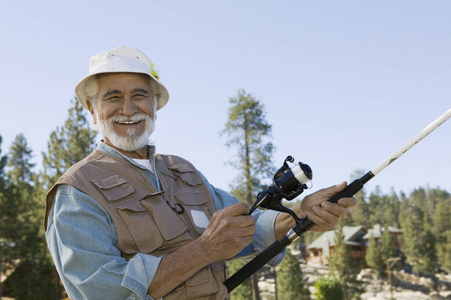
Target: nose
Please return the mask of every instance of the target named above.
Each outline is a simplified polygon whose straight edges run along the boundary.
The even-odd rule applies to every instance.
[[[135,114],[138,110],[135,104],[130,97],[126,97],[126,99],[124,99],[122,110],[122,113],[126,116],[131,116]]]

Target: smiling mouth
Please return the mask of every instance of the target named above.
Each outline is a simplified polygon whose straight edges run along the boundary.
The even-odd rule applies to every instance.
[[[143,121],[139,120],[141,121],[137,121],[123,122],[115,122],[116,124],[123,125],[133,125],[141,123]]]

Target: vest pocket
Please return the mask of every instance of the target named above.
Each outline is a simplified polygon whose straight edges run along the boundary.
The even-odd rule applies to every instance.
[[[151,197],[141,200],[141,203],[146,210],[151,214],[160,232],[164,239],[168,241],[172,240],[178,236],[182,235],[187,229],[187,228],[179,218],[175,214],[170,207],[165,201],[160,198],[155,199]]]
[[[169,169],[178,177],[184,182],[192,186],[201,185],[203,182],[199,175],[190,167],[185,165],[177,165],[167,168]]]
[[[223,282],[226,280],[227,274],[227,267],[224,261],[216,261],[211,264],[211,266],[212,270],[216,277],[219,282]]]
[[[174,197],[178,200],[177,201],[182,203],[191,225],[196,231],[200,235],[204,232],[206,227],[208,226],[211,215],[208,209],[208,205],[207,204],[208,200],[202,193],[190,191],[191,192],[184,192],[174,193]]]
[[[159,248],[163,245],[163,238],[158,229],[155,223],[144,207],[131,203],[127,203],[118,208],[118,212],[125,224],[133,239],[133,241],[124,240],[123,251],[126,252],[135,252],[131,249],[135,249],[133,245],[134,243],[138,249],[138,252],[146,253],[150,253]]]
[[[188,228],[187,227],[166,202],[163,198],[158,195],[161,193],[156,193],[141,200],[140,203],[150,216],[154,222],[159,233],[163,239],[163,245],[153,254],[158,256],[169,253],[179,248],[185,244],[192,241],[193,239],[188,232]]]
[[[193,276],[187,280],[186,280],[185,284],[190,287],[194,287],[196,286],[203,285],[209,282],[209,279],[212,278],[211,273],[212,273],[209,265],[200,270],[200,271]]]
[[[91,182],[98,187],[104,196],[110,201],[116,201],[131,195],[135,192],[135,188],[122,177],[118,175],[112,175],[112,176],[97,178],[92,179]]]
[[[211,269],[210,265],[203,268],[196,273],[175,289],[168,295],[163,298],[167,299],[182,299],[186,300],[203,299],[212,299],[210,295],[215,295],[219,290],[218,282],[216,280]]]
[[[226,269],[226,263],[225,265],[224,261],[216,261],[211,264],[211,265],[214,272],[218,272],[225,271]]]

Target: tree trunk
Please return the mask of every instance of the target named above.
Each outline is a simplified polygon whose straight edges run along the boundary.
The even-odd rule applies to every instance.
[[[253,200],[252,197],[252,183],[250,167],[251,166],[250,157],[249,133],[249,132],[246,120],[244,125],[245,137],[245,159],[246,181],[246,201],[248,205],[252,205]],[[253,300],[261,300],[260,296],[258,284],[258,277],[257,272],[252,275],[251,281],[252,283],[252,288]]]
[[[251,280],[252,284],[252,288],[253,300],[258,300],[262,299],[260,297],[258,285],[258,272],[257,272],[253,274]]]

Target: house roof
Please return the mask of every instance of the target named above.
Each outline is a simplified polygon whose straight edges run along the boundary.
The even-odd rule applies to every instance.
[[[345,243],[348,245],[356,245],[360,247],[361,243],[354,241],[364,234],[368,231],[362,226],[343,226],[343,231]],[[307,249],[322,249],[326,243],[330,246],[335,246],[335,230],[331,230],[325,232],[309,245],[308,244]]]
[[[368,231],[363,237],[364,240],[369,240],[371,236],[372,234],[374,238],[380,238],[383,232],[384,232],[384,228],[382,227],[378,224],[376,224],[373,228],[373,229],[368,230]],[[393,233],[402,233],[403,231],[404,230],[395,227],[389,226],[388,225],[388,230]]]

